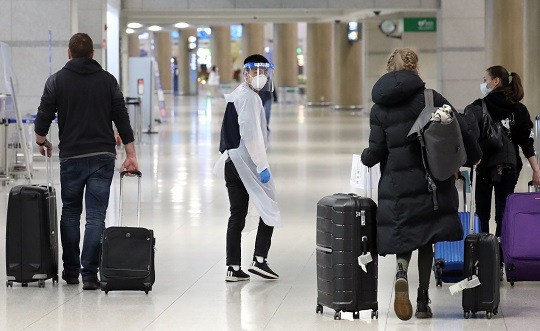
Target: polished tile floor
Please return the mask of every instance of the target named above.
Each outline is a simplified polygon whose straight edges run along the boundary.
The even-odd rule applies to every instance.
[[[228,199],[223,179],[212,175],[212,168],[218,156],[219,133],[224,106],[222,99],[201,97],[182,97],[169,100],[169,114],[163,123],[156,126],[158,133],[144,136],[137,149],[142,178],[142,226],[153,229],[157,238],[156,281],[152,292],[146,296],[143,292],[117,292],[83,291],[81,286],[68,286],[62,281],[54,286],[48,280],[44,289],[34,283],[23,289],[18,283],[12,288],[0,287],[0,330],[238,330],[473,330],[535,330],[540,323],[540,283],[522,282],[512,288],[505,282],[501,284],[501,304],[498,315],[488,321],[482,313],[475,318],[464,321],[460,295],[451,296],[446,283],[442,288],[430,287],[434,319],[400,321],[392,310],[393,298],[394,256],[380,258],[379,281],[379,320],[372,320],[368,311],[361,313],[359,320],[353,320],[351,314],[344,314],[342,321],[335,321],[331,310],[326,308],[323,315],[316,314],[315,223],[316,201],[325,195],[337,192],[348,192],[352,153],[361,153],[367,142],[369,117],[362,113],[338,112],[325,108],[307,108],[303,106],[275,104],[272,111],[269,157],[285,227],[275,230],[269,257],[270,266],[281,276],[278,281],[269,281],[253,276],[249,282],[225,283],[225,233],[228,214]],[[254,245],[257,218],[256,209],[251,207],[243,237],[243,268],[247,269]],[[135,224],[136,179],[126,179],[124,225]],[[109,225],[119,223],[118,210],[119,178],[115,175],[107,221]],[[0,228],[5,229],[6,202],[10,186],[25,181],[20,180],[0,188]],[[45,182],[44,161],[36,158],[35,182]],[[418,280],[414,253],[410,276],[412,293]],[[5,265],[5,246],[2,238],[0,248],[0,265]],[[58,184],[58,163],[56,159],[55,180]],[[0,279],[6,279],[3,266],[0,270]],[[530,169],[526,169],[524,176],[530,176]],[[522,189],[528,179],[521,179]]]

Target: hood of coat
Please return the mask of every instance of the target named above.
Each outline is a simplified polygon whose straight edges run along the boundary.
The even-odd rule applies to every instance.
[[[398,104],[409,99],[416,94],[419,90],[424,88],[425,84],[417,74],[407,70],[402,70],[400,71],[390,72],[382,76],[375,84],[372,90],[372,99],[375,104],[388,105]]]
[[[79,58],[74,58],[67,62],[64,69],[80,74],[85,75],[89,75],[103,70],[99,63],[93,59],[85,57],[81,57]]]
[[[503,91],[501,90],[495,90],[490,93],[484,98],[487,108],[489,112],[492,117],[498,120],[506,118],[510,116],[513,112],[518,111],[519,103],[515,103],[507,99]]]

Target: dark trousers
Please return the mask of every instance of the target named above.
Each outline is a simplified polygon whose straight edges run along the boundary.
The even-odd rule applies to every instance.
[[[505,210],[507,196],[514,192],[518,177],[518,172],[514,169],[503,169],[499,180],[494,182],[489,174],[485,175],[478,174],[477,178],[475,199],[476,203],[476,212],[480,220],[481,226],[481,232],[489,233],[489,225],[491,208],[492,192],[494,188],[495,194],[495,213],[496,229],[495,234],[498,238],[501,236],[503,217]],[[503,256],[501,250],[501,265],[503,262]]]
[[[107,155],[97,155],[95,156],[63,160],[60,164],[60,171],[62,206],[62,211],[60,223],[60,229],[63,252],[62,256],[65,275],[69,277],[77,277],[81,273],[83,281],[96,281],[101,250],[101,240],[105,225],[105,218],[109,200],[110,188],[114,172],[115,157]],[[82,255],[80,251],[80,218],[83,207],[83,196],[85,201],[86,219]]]
[[[228,160],[225,164],[225,178],[230,204],[230,211],[231,215],[228,221],[226,244],[226,265],[240,265],[241,257],[241,233],[245,226],[245,219],[248,213],[249,195],[232,161]],[[260,256],[266,259],[271,243],[271,239],[274,228],[265,224],[260,217],[256,238],[254,256]]]

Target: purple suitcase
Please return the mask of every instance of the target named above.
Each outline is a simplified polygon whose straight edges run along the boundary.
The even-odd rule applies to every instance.
[[[540,281],[540,193],[514,193],[508,196],[504,217],[501,237],[507,280],[513,286],[515,281]]]

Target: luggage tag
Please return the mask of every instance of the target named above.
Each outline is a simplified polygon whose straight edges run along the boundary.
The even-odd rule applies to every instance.
[[[453,295],[462,291],[466,289],[470,289],[476,287],[480,285],[480,281],[476,275],[473,275],[471,279],[472,280],[465,279],[449,287],[449,289],[451,293],[451,295]]]
[[[363,254],[358,257],[358,263],[362,269],[363,271],[367,273],[367,270],[366,265],[373,261],[372,257],[370,252],[365,253],[367,254]]]

